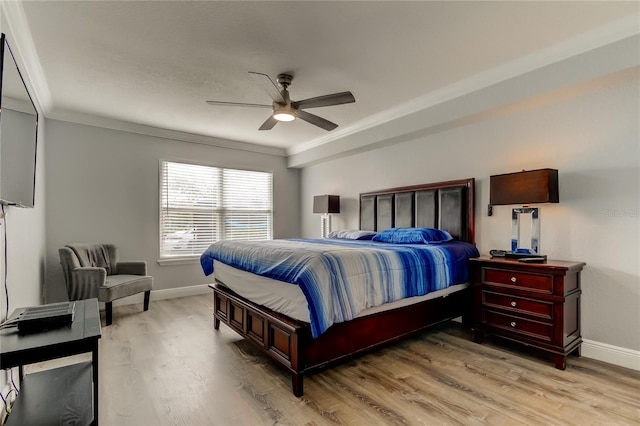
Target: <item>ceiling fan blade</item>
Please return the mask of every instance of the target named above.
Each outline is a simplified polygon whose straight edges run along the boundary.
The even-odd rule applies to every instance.
[[[281,104],[286,104],[286,102],[277,86],[269,76],[265,74],[256,72],[249,71],[249,73],[263,88],[268,95],[272,98],[274,102]]]
[[[299,118],[312,124],[322,128],[328,131],[335,129],[338,125],[316,115],[307,112],[302,110],[297,110],[296,114],[298,118]]]
[[[228,106],[247,107],[268,108],[272,108],[272,105],[257,104],[245,103],[232,102],[212,101],[206,101],[207,104],[211,105]]]
[[[355,102],[355,98],[351,92],[347,91],[338,93],[321,96],[307,99],[295,102],[291,102],[293,106],[299,108],[311,108],[329,106],[351,103]]]
[[[270,116],[261,126],[259,129],[260,130],[270,130],[279,122],[272,116]]]

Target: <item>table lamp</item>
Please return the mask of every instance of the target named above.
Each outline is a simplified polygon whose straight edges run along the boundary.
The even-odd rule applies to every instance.
[[[559,203],[558,170],[554,169],[541,169],[490,176],[490,196],[489,215],[492,215],[492,206],[501,205],[520,204],[523,208],[512,208],[512,224],[511,247],[512,253],[539,255],[540,224],[539,211],[538,207],[530,207],[531,204],[544,203]]]
[[[321,237],[326,239],[331,231],[331,214],[335,214],[340,213],[340,198],[336,195],[321,195],[319,196],[314,196],[313,205],[313,213],[318,213],[322,214],[321,219]]]

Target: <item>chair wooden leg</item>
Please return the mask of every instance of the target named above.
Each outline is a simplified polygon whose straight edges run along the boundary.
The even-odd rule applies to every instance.
[[[108,326],[112,324],[112,302],[105,302],[106,323],[107,327]]]
[[[149,308],[150,294],[150,290],[144,293],[144,311],[147,311]]]

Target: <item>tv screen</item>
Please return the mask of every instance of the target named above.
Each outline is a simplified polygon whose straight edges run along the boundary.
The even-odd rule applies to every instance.
[[[37,131],[38,115],[8,43],[4,34],[2,33],[0,47],[0,173],[0,203],[22,207],[34,207]]]

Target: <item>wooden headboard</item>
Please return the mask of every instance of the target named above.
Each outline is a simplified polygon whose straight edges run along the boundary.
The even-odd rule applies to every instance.
[[[360,193],[360,229],[365,230],[379,231],[394,227],[429,227],[445,230],[451,234],[455,239],[475,244],[474,233],[475,228],[474,213],[474,178],[394,188],[364,193]]]

